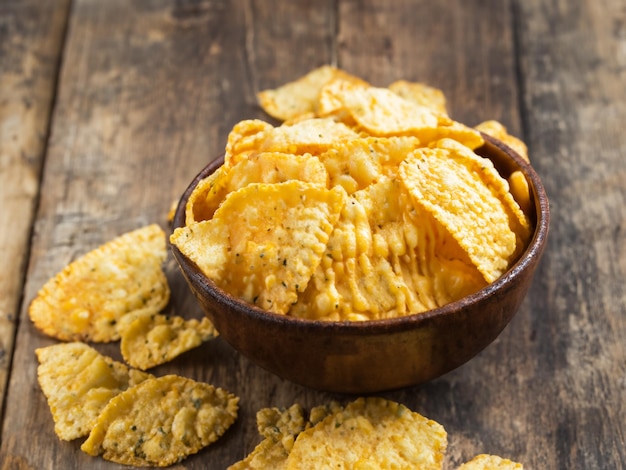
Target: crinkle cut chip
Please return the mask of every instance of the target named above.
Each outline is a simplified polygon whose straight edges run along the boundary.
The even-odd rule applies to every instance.
[[[55,425],[55,432],[60,439],[71,440],[87,435],[94,426],[99,415],[111,399],[126,389],[152,377],[150,374],[129,368],[125,365],[101,354],[87,344],[78,342],[56,344],[51,346],[36,349],[36,354],[39,364],[37,371],[38,381],[50,407]]]
[[[218,333],[208,318],[204,317],[200,320],[193,318],[186,321],[182,316],[158,314],[143,312],[145,313],[127,315],[122,320],[123,326],[120,326],[121,341],[120,348],[124,360],[131,366],[142,370],[146,370],[168,362],[185,353],[218,336]]]
[[[81,450],[93,456],[101,455],[106,460],[125,465],[165,467],[175,463],[218,440],[237,419],[239,399],[227,391],[202,382],[174,375],[168,375],[150,379],[130,388],[110,401],[99,417],[87,440],[81,445]]]
[[[167,255],[165,234],[158,225],[153,224],[122,235],[75,260],[45,284],[30,304],[29,315],[35,326],[46,334],[63,341],[81,341],[108,342],[120,339],[116,324],[123,315],[148,308],[157,313],[166,306],[170,297],[170,290],[162,265]]]
[[[345,202],[346,194],[342,188],[327,189],[313,184],[299,181],[289,181],[284,183],[270,184],[251,184],[229,195],[211,220],[176,229],[171,237],[172,243],[220,287],[233,295],[267,310],[277,313],[287,313],[292,304],[298,300],[298,292],[304,291],[325,250],[328,238]],[[204,250],[204,246],[211,246],[211,251]]]
[[[307,468],[329,469],[333,468],[356,468],[365,463],[371,468],[379,468],[441,470],[447,445],[447,433],[440,424],[421,415],[396,402],[377,397],[357,398],[342,410],[336,411],[312,427],[300,433],[296,439],[287,460],[287,470]]]

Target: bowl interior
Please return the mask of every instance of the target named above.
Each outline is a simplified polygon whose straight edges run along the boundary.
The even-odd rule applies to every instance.
[[[309,387],[329,391],[355,393],[382,391],[425,382],[452,370],[469,360],[495,339],[515,314],[527,292],[545,246],[549,227],[549,209],[547,196],[539,177],[531,166],[511,149],[496,139],[484,135],[485,143],[476,153],[491,159],[502,176],[507,177],[514,171],[521,170],[528,181],[533,209],[530,216],[535,228],[533,236],[524,253],[504,275],[478,292],[445,306],[422,313],[397,318],[359,322],[333,322],[302,319],[271,313],[237,299],[219,288],[173,245],[172,251],[194,295],[223,338],[236,349],[262,367],[284,378]],[[195,177],[183,194],[177,208],[173,222],[174,228],[184,226],[186,201],[197,184],[217,169],[224,162],[221,156],[209,164]]]

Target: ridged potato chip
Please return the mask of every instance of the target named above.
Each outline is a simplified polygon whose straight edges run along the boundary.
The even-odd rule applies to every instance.
[[[263,152],[279,152],[300,155],[309,154],[318,155],[340,142],[356,138],[358,134],[344,123],[338,122],[330,118],[315,118],[301,121],[288,125],[276,127],[265,135],[265,139],[259,144],[258,151]]]
[[[55,432],[60,439],[71,440],[87,435],[95,424],[99,415],[111,399],[127,389],[152,377],[150,374],[129,368],[125,365],[101,354],[87,344],[79,342],[63,343],[36,349],[35,351],[39,364],[37,371],[38,382],[48,402],[55,424]]]
[[[402,181],[409,191],[415,204],[429,213],[450,232],[488,282],[492,282],[502,275],[519,253],[521,246],[517,239],[526,237],[528,227],[521,233],[515,232],[521,225],[519,219],[512,215],[508,200],[503,200],[505,193],[509,195],[508,191],[501,191],[490,184],[485,184],[485,169],[494,165],[488,160],[478,156],[472,157],[460,152],[455,148],[440,148],[418,149],[401,164],[399,173]],[[497,171],[487,177],[490,183],[496,182]],[[507,185],[506,181],[500,178],[501,187]]]
[[[315,113],[320,91],[324,85],[333,80],[338,79],[350,82],[362,82],[362,80],[332,66],[324,65],[313,70],[296,80],[287,83],[275,89],[267,89],[256,94],[259,103],[266,113],[273,117],[283,121],[291,120],[310,113]]]
[[[392,83],[388,86],[389,89],[403,98],[414,103],[428,108],[440,114],[447,115],[446,100],[445,96],[442,90],[430,86],[423,83],[416,82],[412,82],[405,80],[399,80]]]
[[[279,183],[294,180],[303,181],[326,187],[328,176],[325,168],[318,158],[310,155],[295,155],[276,152],[262,152],[250,155],[242,159],[231,167],[221,166],[213,173],[198,184],[191,193],[186,206],[186,225],[212,218],[215,211],[224,200],[228,194],[244,187],[252,183]]]
[[[487,120],[475,126],[475,129],[499,140],[511,148],[527,161],[529,162],[528,149],[525,143],[520,139],[510,134],[505,126],[497,120]]]
[[[302,406],[295,404],[286,409],[265,408],[257,412],[257,425],[259,433],[264,438],[246,458],[228,467],[228,470],[281,470],[285,468],[289,453],[298,434],[305,429],[306,423]]]
[[[471,460],[458,467],[458,470],[523,470],[523,465],[519,463],[498,456],[486,454],[479,454]]]
[[[172,243],[186,256],[193,261],[224,290],[241,299],[275,313],[286,313],[292,304],[298,301],[298,292],[304,291],[324,252],[331,231],[345,202],[346,193],[340,188],[328,189],[309,183],[298,181],[290,181],[282,183],[272,184],[254,183],[229,194],[212,219],[176,229],[170,238]]]
[[[350,194],[362,189],[386,176],[395,177],[399,165],[409,153],[419,146],[419,140],[414,137],[364,137],[338,143],[319,156],[327,171],[329,182],[329,187],[340,185]]]
[[[76,259],[44,285],[30,304],[29,315],[35,326],[47,335],[66,341],[110,342],[120,339],[116,324],[122,316],[135,311],[149,309],[157,313],[169,302],[170,290],[162,265],[167,255],[165,234],[158,225],[150,225],[123,235]]]
[[[199,346],[203,343],[217,337],[218,333],[208,318],[186,320],[182,317],[145,312],[143,313],[126,315],[122,320],[119,328],[121,337],[120,348],[124,360],[131,366],[142,370],[146,370],[170,361],[182,354]]]
[[[359,398],[348,404],[345,408],[330,415],[312,427],[300,433],[297,437],[287,459],[287,470],[298,470],[306,468],[324,469],[379,468],[441,470],[447,445],[447,434],[443,426],[409,409],[401,404],[378,397]]]
[[[224,164],[227,167],[232,166],[252,153],[255,153],[259,145],[265,138],[267,132],[271,132],[275,127],[270,124],[260,119],[242,120],[235,124],[229,133],[225,149]]]
[[[81,450],[93,456],[101,455],[106,460],[125,465],[146,466],[168,466],[196,453],[221,437],[238,417],[238,398],[225,390],[187,378],[174,375],[168,375],[150,379],[128,389],[111,400],[100,415],[88,438],[81,446]]]

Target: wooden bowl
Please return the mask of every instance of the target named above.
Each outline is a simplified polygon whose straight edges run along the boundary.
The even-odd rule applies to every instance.
[[[194,295],[223,338],[234,348],[261,367],[285,379],[318,390],[346,393],[364,393],[377,392],[415,385],[434,379],[462,365],[488,346],[500,333],[516,313],[526,294],[547,242],[549,222],[549,204],[543,185],[533,168],[511,149],[497,140],[484,135],[486,143],[476,152],[490,159],[505,178],[514,170],[521,170],[529,183],[533,205],[532,221],[535,227],[533,236],[524,254],[504,275],[478,292],[442,307],[418,314],[391,319],[356,322],[333,322],[308,320],[270,313],[237,299],[220,289],[173,245],[173,253]],[[219,158],[203,169],[191,183],[180,200],[173,223],[174,227],[184,226],[186,201],[198,182],[216,170],[223,160]]]

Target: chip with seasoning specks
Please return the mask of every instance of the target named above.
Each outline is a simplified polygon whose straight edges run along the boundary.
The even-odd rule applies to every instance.
[[[99,353],[98,351],[84,343],[74,342],[70,343],[61,343],[37,349],[35,351],[39,364],[37,371],[38,382],[48,402],[55,425],[55,432],[60,439],[71,440],[88,435],[95,424],[99,415],[111,399],[127,389],[152,377],[150,374],[129,368],[125,365]]]
[[[295,404],[286,409],[272,408],[265,408],[258,411],[256,417],[259,434],[264,438],[245,459],[230,466],[227,470],[263,470],[267,469],[280,470],[285,468],[288,456],[297,435],[304,430],[307,423],[304,415],[304,411],[300,405]]]
[[[228,194],[244,187],[252,183],[278,183],[293,180],[304,181],[326,187],[328,175],[324,166],[317,157],[309,155],[295,155],[276,152],[261,152],[242,159],[231,167],[221,166],[213,173],[198,184],[191,193],[186,206],[186,225],[212,218],[215,211],[224,200]]]
[[[146,370],[170,361],[184,353],[218,336],[218,333],[208,318],[185,320],[182,316],[158,314],[147,312],[137,314],[131,314],[124,317],[121,322],[120,329],[121,340],[120,347],[123,358],[131,366],[142,370]]]
[[[87,440],[81,445],[81,450],[93,456],[101,455],[106,460],[125,465],[165,467],[176,463],[218,440],[235,421],[238,414],[238,397],[220,388],[180,376],[167,375],[150,379],[130,388],[110,401],[99,417]]]
[[[170,289],[162,266],[167,254],[165,233],[158,225],[153,224],[125,234],[76,259],[44,285],[30,304],[29,315],[35,326],[49,336],[66,341],[110,342],[120,338],[116,325],[123,315],[147,309],[157,313],[166,306],[170,297]]]
[[[311,183],[290,181],[282,183],[272,184],[254,183],[229,194],[212,219],[176,229],[170,238],[182,253],[194,262],[224,290],[241,299],[275,313],[286,313],[298,299],[298,293],[304,291],[325,250],[328,238],[344,204],[346,195],[344,190],[339,187],[330,190]]]
[[[509,216],[509,206],[500,198],[501,194],[497,189],[485,184],[482,171],[476,171],[494,165],[486,159],[476,156],[476,159],[455,158],[454,150],[441,148],[429,148],[417,150],[401,164],[399,173],[415,204],[429,213],[446,228],[468,255],[488,283],[492,282],[502,275],[518,254],[521,247],[518,243],[518,237],[524,236],[526,232],[517,234],[512,226],[517,226],[519,221]],[[503,185],[507,185],[506,181],[502,180]]]
[[[307,468],[323,469],[378,468],[441,470],[447,445],[447,433],[440,424],[421,415],[396,402],[378,397],[357,398],[343,409],[331,414],[315,425],[299,434],[288,456],[286,469],[293,470]]]

